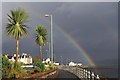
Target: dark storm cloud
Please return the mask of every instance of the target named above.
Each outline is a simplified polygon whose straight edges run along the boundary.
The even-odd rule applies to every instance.
[[[78,42],[83,48],[91,57],[95,63],[102,66],[107,65],[111,66],[111,64],[116,65],[117,57],[118,54],[117,49],[117,42],[118,38],[117,37],[118,33],[117,20],[117,3],[3,3],[3,49],[3,53],[13,53],[14,51],[15,44],[15,40],[9,38],[4,34],[5,24],[7,21],[6,17],[7,19],[6,13],[10,13],[9,12],[10,9],[14,9],[20,7],[24,9],[31,15],[30,19],[28,23],[30,28],[29,33],[30,31],[30,35],[26,38],[22,38],[20,41],[20,53],[25,52],[29,53],[33,56],[38,56],[39,54],[39,48],[34,41],[34,28],[39,24],[44,24],[49,31],[49,26],[50,24],[45,20],[47,19],[40,16],[46,13],[53,14],[53,22],[57,23],[62,28]],[[57,59],[57,61],[61,61],[60,56],[63,56],[63,60],[70,61],[72,60],[76,62],[82,62],[86,64],[87,64],[84,57],[81,54],[77,48],[76,50],[75,45],[74,45],[58,30],[57,29],[55,24],[54,27],[54,50],[55,56]],[[45,57],[48,49],[48,45],[46,45],[43,51]]]
[[[117,17],[117,3],[87,3],[80,3],[82,4],[76,3],[78,4],[74,3],[71,4],[67,3],[69,4],[64,4],[60,7],[57,9],[56,14],[58,14],[56,18],[57,18],[56,20],[60,19],[61,21],[56,22],[62,27],[77,40],[93,59],[96,61],[96,59],[101,59],[102,56],[102,60],[107,60],[108,63],[109,59],[115,59],[116,63],[117,62],[117,58],[116,60],[118,53],[118,40],[117,36],[118,36]],[[112,63],[114,62],[109,61]],[[61,17],[58,16],[60,15]],[[64,15],[63,13],[64,11]],[[65,21],[64,19],[65,17]],[[111,5],[108,5],[109,4]],[[96,57],[97,56],[99,57]]]

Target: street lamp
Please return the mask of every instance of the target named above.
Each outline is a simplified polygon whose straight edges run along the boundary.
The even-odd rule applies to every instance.
[[[51,24],[49,25],[51,25],[50,30],[50,37],[51,35],[50,40],[50,48],[51,58],[52,64],[53,62],[53,28],[52,24],[53,26],[52,21],[52,15],[48,14],[43,15],[46,17],[50,17]]]

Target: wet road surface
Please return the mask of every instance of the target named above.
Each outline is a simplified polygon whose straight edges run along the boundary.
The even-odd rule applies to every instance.
[[[61,70],[59,70],[57,78],[53,79],[56,80],[80,80],[78,77],[71,73],[67,71]]]

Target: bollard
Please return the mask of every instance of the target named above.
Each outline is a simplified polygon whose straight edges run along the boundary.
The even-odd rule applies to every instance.
[[[97,75],[96,79],[99,80],[100,80],[99,75]]]
[[[78,68],[78,77],[81,78],[80,68]]]
[[[76,68],[76,72],[78,77],[79,77],[79,72],[80,74],[79,68]]]
[[[85,73],[85,77],[87,80],[87,71],[88,73],[87,69]]]
[[[89,70],[88,73],[88,79],[90,80],[91,79],[90,74],[91,74]]]
[[[92,80],[94,80],[95,75],[94,75],[93,71],[91,75],[92,76]]]
[[[84,77],[84,69],[81,69],[81,75],[83,79]]]
[[[81,67],[80,69],[80,75],[82,79],[83,77],[83,71]]]
[[[86,71],[84,68],[83,73],[83,77],[85,80],[85,75]]]

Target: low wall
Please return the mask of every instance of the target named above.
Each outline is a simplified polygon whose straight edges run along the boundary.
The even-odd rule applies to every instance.
[[[43,79],[48,80],[45,78],[56,78],[58,74],[58,69],[53,69],[55,70],[51,70],[43,72],[32,74],[31,75],[20,78],[14,79],[1,79],[4,80],[40,80],[42,79],[45,80]]]
[[[58,69],[54,69],[56,70],[51,70],[39,73],[34,74],[27,76],[23,77],[23,79],[34,78],[55,78],[58,72]]]

